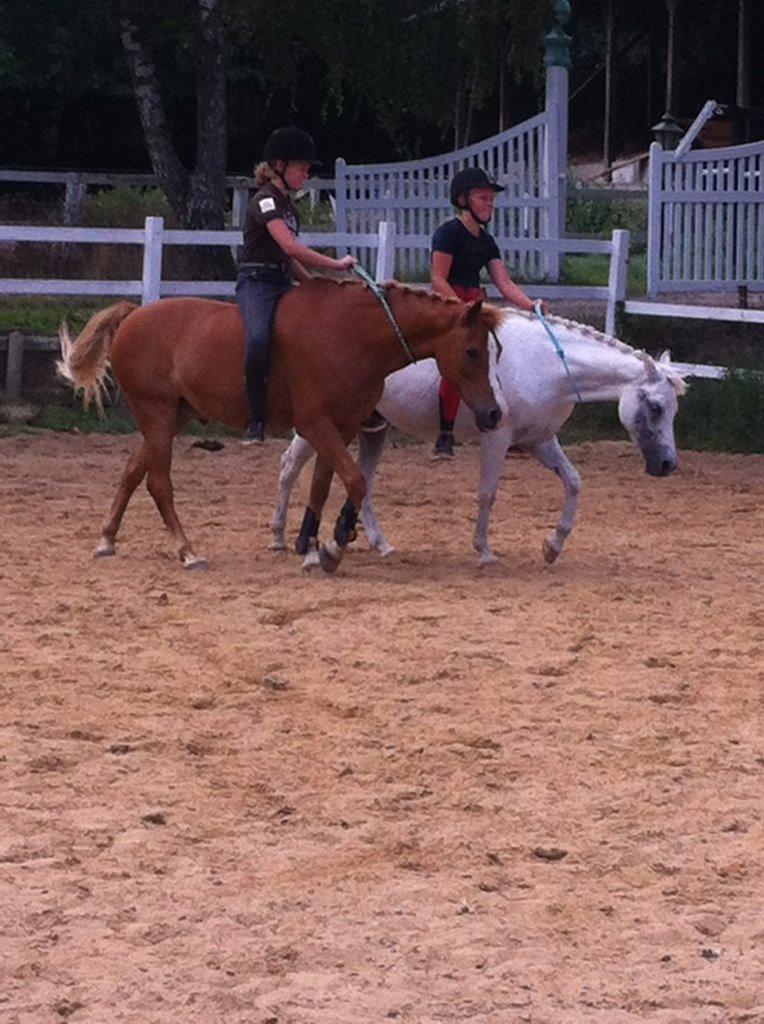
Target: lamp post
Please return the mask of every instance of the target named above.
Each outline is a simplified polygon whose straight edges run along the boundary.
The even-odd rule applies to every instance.
[[[660,145],[663,150],[675,150],[683,134],[682,130],[671,113],[666,112],[658,123],[653,126],[651,130],[655,139]]]

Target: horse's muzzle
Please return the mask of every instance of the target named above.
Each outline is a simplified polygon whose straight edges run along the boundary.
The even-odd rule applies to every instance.
[[[648,474],[655,477],[664,477],[673,473],[677,467],[677,461],[676,457],[663,456],[655,458],[645,458],[645,469]]]
[[[474,412],[476,425],[480,433],[496,429],[501,419],[501,411],[496,404],[484,407],[475,407]]]

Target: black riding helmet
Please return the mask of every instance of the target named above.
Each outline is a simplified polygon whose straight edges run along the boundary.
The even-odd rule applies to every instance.
[[[269,136],[265,143],[263,155],[265,161],[272,165],[277,159],[287,163],[291,161],[305,161],[313,167],[321,166],[317,156],[314,140],[308,133],[295,126],[289,126],[274,130]]]
[[[456,173],[451,181],[450,188],[450,199],[453,205],[460,209],[469,209],[475,219],[479,223],[484,223],[477,218],[469,205],[469,192],[474,189],[483,188],[489,188],[496,192],[504,192],[505,188],[489,177],[483,169],[476,167],[467,167]],[[460,196],[465,196],[466,202],[461,204]]]

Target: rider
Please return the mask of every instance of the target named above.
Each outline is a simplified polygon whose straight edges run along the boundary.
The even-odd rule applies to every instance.
[[[432,242],[431,285],[434,292],[470,302],[485,296],[480,284],[480,271],[485,268],[503,298],[520,309],[533,310],[533,302],[511,279],[502,261],[498,246],[485,227],[493,214],[494,194],[505,190],[478,167],[468,167],[455,174],[450,185],[450,199],[458,211],[457,216],[443,224],[436,230]],[[439,393],[440,432],[433,453],[436,458],[453,458],[453,428],[461,398],[458,390],[441,378]]]
[[[306,266],[330,270],[347,270],[356,263],[355,257],[349,255],[337,260],[314,250],[298,241],[299,221],[291,194],[301,188],[313,167],[319,166],[313,137],[299,128],[292,126],[274,130],[265,143],[263,161],[256,166],[254,174],[257,189],[247,209],[243,231],[243,251],[237,274],[236,295],[245,330],[245,353],[244,364],[248,411],[248,422],[243,443],[262,442],[265,436],[266,388],[268,369],[268,353],[272,321],[278,300],[297,282],[311,279]]]

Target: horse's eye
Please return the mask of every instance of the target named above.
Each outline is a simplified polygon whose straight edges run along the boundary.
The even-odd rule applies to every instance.
[[[471,346],[467,351],[467,355],[471,360],[475,360],[479,358],[479,353],[477,349]]]
[[[651,414],[656,417],[660,416],[663,410],[661,404],[657,402],[653,401],[648,401],[648,407]]]

